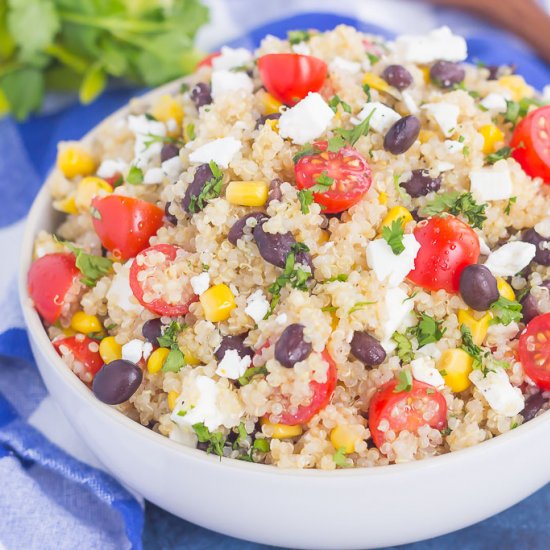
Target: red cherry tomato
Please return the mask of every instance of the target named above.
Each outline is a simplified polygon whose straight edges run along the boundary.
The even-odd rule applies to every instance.
[[[123,184],[124,182],[123,176],[121,173],[117,172],[112,176],[104,178],[103,178],[113,189]]]
[[[104,364],[99,353],[99,347],[98,342],[82,334],[76,334],[78,335],[57,339],[52,342],[57,352],[63,357],[72,355],[72,360],[70,366],[74,373],[78,375],[83,382],[87,383],[91,383],[95,375]]]
[[[112,252],[114,256],[124,260],[135,256],[148,245],[150,239],[163,224],[164,211],[155,205],[139,199],[114,194],[103,197],[95,197],[92,201],[92,214],[94,228],[105,248]]]
[[[322,409],[327,406],[331,399],[336,387],[337,379],[337,367],[329,353],[326,350],[321,353],[323,358],[328,364],[327,377],[326,381],[322,383],[315,381],[310,381],[310,387],[313,393],[311,401],[308,405],[301,405],[294,414],[287,412],[283,412],[279,421],[281,424],[292,425],[307,423],[316,414]]]
[[[392,380],[379,388],[372,398],[369,408],[369,427],[375,445],[379,448],[386,442],[385,432],[379,429],[380,423],[385,419],[389,425],[389,429],[397,434],[404,430],[414,433],[422,426],[427,424],[436,429],[441,430],[446,427],[447,407],[444,396],[432,386],[425,383],[413,380],[411,391],[395,391],[398,381]]]
[[[217,57],[221,56],[221,52],[213,52],[204,57],[204,58],[197,63],[196,67],[197,71],[199,68],[206,67],[211,67],[212,65],[212,60]]]
[[[318,142],[314,146],[322,151],[321,153],[301,157],[295,165],[296,184],[299,189],[308,189],[318,184],[317,178],[323,174],[333,179],[334,183],[326,191],[313,193],[314,201],[325,207],[323,213],[339,213],[358,203],[370,188],[372,180],[370,167],[365,159],[352,147],[345,147],[336,152],[327,151],[327,142]]]
[[[542,178],[544,182],[550,184],[550,106],[544,106],[529,113],[517,126],[511,139],[510,145],[513,149],[512,156],[522,167],[529,176]]]
[[[143,250],[135,259],[130,268],[129,279],[131,290],[138,301],[147,309],[161,316],[167,316],[171,317],[185,315],[188,311],[190,304],[198,299],[191,287],[189,280],[179,273],[177,282],[181,285],[181,295],[176,303],[169,302],[161,297],[149,302],[144,300],[145,293],[153,291],[151,286],[156,285],[155,277],[163,275],[171,266],[176,258],[186,257],[188,253],[181,248],[170,244],[160,244]],[[164,260],[153,267],[146,266],[143,262],[147,255],[157,252],[164,254]],[[143,272],[147,273],[143,281],[139,275]]]
[[[294,105],[309,94],[309,92],[317,92],[322,87],[327,75],[327,64],[322,60],[311,56],[292,53],[275,53],[264,55],[258,59],[258,68],[261,79],[268,92],[278,100],[288,105]]]
[[[426,221],[420,222],[414,230],[414,236],[421,246],[415,261],[415,267],[408,275],[408,279],[414,283],[428,290],[435,291],[443,289],[451,293],[458,293],[460,276],[464,267],[477,262],[480,251],[479,239],[474,231],[466,224],[457,218],[451,215],[443,217],[433,217]]]
[[[80,272],[75,264],[75,256],[70,253],[52,253],[39,258],[32,263],[28,275],[28,291],[37,311],[46,322],[53,324],[57,321],[61,314],[66,301],[66,296],[80,276]]]
[[[545,391],[550,391],[550,312],[533,318],[529,323],[519,339],[519,359],[525,372],[539,387]]]

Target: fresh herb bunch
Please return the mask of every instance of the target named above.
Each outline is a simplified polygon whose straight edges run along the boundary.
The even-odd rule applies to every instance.
[[[453,215],[463,215],[473,227],[481,229],[484,222],[487,218],[485,212],[487,204],[478,204],[470,192],[461,193],[456,190],[436,195],[433,200],[421,209],[423,215],[432,216],[447,211]]]
[[[6,0],[0,3],[0,114],[12,114],[21,121],[41,107],[45,90],[78,91],[82,103],[90,103],[103,91],[110,77],[125,79],[135,83],[155,86],[192,71],[202,54],[193,47],[193,40],[197,31],[208,19],[208,9],[198,0],[151,0],[143,1],[121,0],[102,1],[92,0]]]

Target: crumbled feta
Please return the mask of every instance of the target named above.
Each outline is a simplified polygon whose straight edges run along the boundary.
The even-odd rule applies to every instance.
[[[143,184],[161,184],[164,178],[164,173],[162,169],[157,167],[153,167],[155,168],[150,168],[145,172],[143,180]]]
[[[162,122],[148,119],[145,115],[134,116],[130,115],[128,118],[128,128],[135,136],[134,150],[135,160],[135,165],[142,169],[146,169],[150,160],[160,154],[163,144],[160,140],[152,142],[152,136],[166,136],[166,127]]]
[[[212,67],[214,71],[229,70],[233,68],[246,66],[251,64],[253,60],[252,52],[245,48],[232,48],[227,46],[223,46],[220,51],[220,55],[212,58]]]
[[[448,27],[445,26],[431,31],[426,35],[403,35],[397,38],[394,44],[394,51],[396,56],[410,62],[425,64],[439,60],[454,61],[464,61],[467,57],[467,45],[465,39],[459,35],[454,35]]]
[[[276,317],[275,320],[276,324],[282,326],[286,325],[288,320],[287,314],[286,313],[282,313]]]
[[[448,152],[451,154],[457,153],[462,151],[464,147],[464,143],[456,140],[445,140],[444,144]]]
[[[479,230],[474,229],[479,239],[480,251],[481,254],[487,256],[491,253],[491,251],[484,238]]]
[[[536,247],[534,244],[520,241],[515,241],[507,243],[490,253],[485,263],[486,267],[496,276],[506,277],[515,275],[529,265],[536,253]]]
[[[437,346],[435,343],[429,343],[417,349],[417,355],[424,356],[431,358],[435,361],[439,360],[442,354],[441,350]]]
[[[244,375],[246,371],[251,364],[251,357],[247,355],[241,358],[236,350],[230,349],[225,352],[225,353],[216,370],[216,374],[222,377],[234,380]]]
[[[128,260],[118,271],[114,276],[106,296],[109,310],[113,306],[114,306],[132,314],[140,314],[144,308],[136,299],[131,289],[129,282],[129,271],[133,260]]]
[[[199,296],[209,288],[210,284],[210,276],[208,272],[204,271],[198,275],[191,277],[190,282],[193,290],[195,294]]]
[[[147,359],[151,353],[153,348],[151,343],[141,340],[137,339],[133,339],[128,342],[122,346],[122,359],[132,362],[136,364],[142,359]]]
[[[495,371],[489,371],[486,376],[479,370],[475,370],[470,373],[469,377],[472,382],[485,398],[491,408],[497,413],[507,417],[512,417],[520,413],[523,409],[525,404],[523,396],[520,389],[513,386],[505,370],[498,367]]]
[[[311,51],[309,45],[305,42],[303,41],[298,43],[291,46],[293,52],[302,55],[311,55]]]
[[[363,107],[356,117],[351,120],[353,124],[358,125],[373,113],[370,122],[370,127],[375,131],[381,134],[386,134],[390,127],[402,117],[397,112],[380,102],[368,102]]]
[[[413,300],[408,299],[407,293],[399,287],[395,287],[386,289],[385,298],[379,302],[379,316],[386,319],[382,324],[382,328],[383,336],[382,345],[387,352],[395,349],[395,343],[391,338],[395,331],[405,324],[410,325],[413,320],[411,314],[414,305]]]
[[[212,73],[211,84],[211,95],[214,100],[225,94],[242,90],[246,91],[248,93],[252,93],[253,89],[253,83],[250,77],[246,73],[224,70],[222,71],[215,71]]]
[[[444,380],[442,376],[435,366],[434,361],[430,358],[425,356],[415,359],[410,363],[413,377],[417,381],[426,383],[435,387],[440,388],[444,386]]]
[[[506,99],[502,94],[494,93],[490,93],[479,102],[484,107],[489,111],[496,114],[499,113],[505,113],[507,109],[507,103]]]
[[[445,136],[450,137],[455,131],[457,127],[460,110],[457,105],[445,102],[438,103],[431,103],[423,105],[423,107],[438,125]]]
[[[366,253],[367,262],[369,266],[374,272],[377,278],[381,282],[386,281],[391,286],[396,286],[400,284],[414,267],[414,262],[420,248],[420,244],[412,234],[403,235],[403,243],[405,250],[398,255],[394,254],[391,248],[384,238],[380,238],[369,242],[367,246]]]
[[[293,107],[283,112],[279,120],[279,135],[284,138],[291,138],[294,143],[302,145],[319,137],[326,131],[335,114],[319,93],[310,93]]]
[[[512,195],[512,181],[506,160],[500,160],[491,167],[483,168],[476,170],[472,170],[469,175],[470,179],[470,190],[475,198],[482,202],[488,201],[509,199]]]
[[[166,176],[172,179],[177,179],[181,172],[183,167],[181,159],[178,155],[165,161],[161,164],[161,168]]]
[[[102,161],[97,170],[97,175],[101,178],[112,178],[117,174],[121,174],[125,172],[127,168],[127,163],[120,159],[106,159]]]
[[[229,164],[235,155],[242,147],[242,142],[229,135],[229,137],[227,137],[216,139],[203,145],[194,151],[189,156],[189,160],[194,163],[208,163],[212,160],[222,168],[228,168]]]
[[[344,72],[352,74],[357,74],[361,69],[361,63],[351,61],[341,57],[337,56],[330,62],[329,67],[330,70],[336,72]]]
[[[409,113],[413,115],[417,115],[420,111],[420,110],[417,104],[410,93],[406,91],[402,91],[402,96],[403,102]]]
[[[269,310],[270,304],[266,298],[262,290],[257,290],[247,298],[247,305],[245,311],[249,316],[253,318],[256,323],[259,323],[265,316]]]
[[[519,325],[513,321],[507,325],[499,324],[501,323],[490,325],[487,332],[486,342],[488,346],[493,344],[497,345],[503,342],[508,342],[512,340],[516,336],[519,331]]]
[[[436,164],[435,169],[440,173],[442,173],[448,171],[453,170],[455,166],[453,163],[442,161],[441,161]]]
[[[546,239],[550,238],[550,218],[545,218],[545,219],[538,223],[534,226],[535,231],[541,236]]]

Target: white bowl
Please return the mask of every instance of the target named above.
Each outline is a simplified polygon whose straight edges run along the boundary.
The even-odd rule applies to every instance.
[[[35,237],[40,230],[54,230],[60,217],[52,208],[48,188],[44,186],[34,202],[27,221],[19,278],[19,292],[33,353],[48,390],[97,458],[114,476],[155,504],[180,517],[215,531],[261,543],[298,548],[367,548],[407,543],[444,534],[465,527],[499,512],[520,501],[550,481],[550,412],[545,414],[510,432],[468,449],[414,463],[364,469],[341,470],[330,472],[311,470],[297,471],[215,457],[198,450],[185,447],[151,431],[97,400],[92,393],[68,368],[54,350],[28,295],[26,281]],[[177,89],[178,82],[144,96],[149,97]],[[112,116],[123,116],[128,110],[123,108]]]

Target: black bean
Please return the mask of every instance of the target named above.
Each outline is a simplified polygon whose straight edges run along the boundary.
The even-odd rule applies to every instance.
[[[270,113],[272,114],[264,115],[260,116],[257,120],[255,128],[257,129],[265,124],[267,120],[277,120],[281,117],[281,113]]]
[[[193,181],[190,183],[182,200],[182,207],[186,212],[191,213],[190,207],[193,197],[198,197],[207,183],[213,176],[213,174],[209,164],[203,164],[198,166],[195,172]],[[201,209],[198,204],[195,204],[195,213]]]
[[[165,161],[178,156],[179,154],[179,147],[174,143],[165,143],[161,149],[160,158],[161,162],[165,162]]]
[[[548,399],[544,397],[542,391],[537,393],[533,394],[526,399],[524,408],[520,414],[524,417],[524,421],[526,422],[533,419],[545,404],[547,403]]]
[[[539,310],[537,300],[530,290],[522,299],[520,302],[522,306],[522,311],[523,319],[522,319],[525,324],[529,323],[533,318],[543,313]],[[550,291],[550,280],[546,280],[539,286],[546,288]]]
[[[351,343],[351,353],[359,360],[367,366],[376,366],[381,364],[386,358],[386,352],[378,340],[374,337],[366,332],[360,332],[358,331],[354,333]]]
[[[485,265],[472,264],[463,269],[460,278],[460,292],[463,299],[468,306],[477,311],[486,311],[499,297],[499,293],[496,279]]]
[[[227,350],[236,350],[241,358],[248,356],[252,357],[254,355],[254,351],[249,347],[244,344],[244,341],[247,336],[247,333],[237,335],[228,335],[223,337],[220,345],[217,349],[214,354],[217,360],[221,362]]]
[[[207,452],[210,446],[210,442],[206,441],[207,442],[200,442],[198,441],[196,445],[196,447],[197,449],[202,451]]]
[[[430,79],[441,88],[449,88],[462,82],[465,77],[465,70],[457,63],[446,61],[436,61],[430,70]]]
[[[212,103],[211,89],[208,83],[199,82],[190,92],[190,97],[197,109],[205,105]]]
[[[304,326],[300,324],[290,324],[283,332],[277,341],[275,345],[274,353],[275,359],[285,367],[292,368],[295,364],[304,360],[311,354],[312,348],[311,343],[304,341]]]
[[[130,361],[119,359],[102,366],[93,379],[92,388],[94,395],[101,401],[107,404],[112,405],[120,404],[128,400],[138,389],[142,381],[143,375],[142,371],[137,365]]]
[[[389,84],[399,90],[403,90],[410,86],[413,82],[413,78],[410,72],[404,67],[400,65],[390,65],[384,70],[382,74],[382,78]]]
[[[516,71],[516,67],[515,63],[510,65],[487,65],[486,68],[489,72],[488,80],[497,80],[501,77],[507,74],[514,74]]]
[[[404,153],[411,147],[418,137],[420,130],[420,121],[413,114],[402,118],[393,124],[386,134],[384,140],[384,149],[396,155]]]
[[[411,197],[415,198],[429,194],[429,193],[438,191],[441,186],[441,177],[432,178],[429,174],[429,171],[424,169],[417,169],[412,171],[412,174],[408,181],[401,183],[400,185]]]
[[[544,266],[550,266],[550,239],[544,237],[538,233],[533,227],[522,234],[522,241],[534,244],[536,248],[536,252],[534,260],[537,263]]]
[[[283,233],[266,233],[263,228],[263,223],[259,223],[253,230],[253,234],[261,256],[266,261],[278,267],[284,268],[287,256],[291,250],[291,246],[297,242],[291,232]]]
[[[231,228],[228,234],[228,240],[234,245],[236,245],[239,239],[243,237],[247,228],[248,228],[250,235],[254,229],[248,226],[247,220],[254,218],[258,223],[268,218],[265,214],[261,212],[254,212],[245,215],[235,222]]]
[[[162,336],[162,333],[164,325],[159,317],[145,322],[142,328],[142,334],[144,338],[154,346],[158,346],[158,338]]]
[[[268,197],[268,203],[275,200],[280,201],[282,200],[282,193],[281,188],[282,180],[278,178],[274,178],[270,183]]]
[[[164,214],[165,219],[172,225],[177,225],[178,221],[177,217],[169,212],[169,209],[171,205],[171,202],[167,202],[165,205]]]

